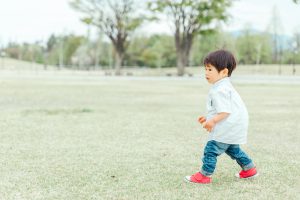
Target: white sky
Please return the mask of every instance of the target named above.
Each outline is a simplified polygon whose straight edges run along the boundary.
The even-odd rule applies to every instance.
[[[46,41],[49,36],[53,33],[60,34],[72,33],[79,34],[86,34],[87,27],[79,20],[82,15],[71,8],[68,4],[69,0],[0,0],[0,46],[7,43],[8,41],[23,42],[31,42],[39,40]],[[273,7],[276,6],[279,13],[280,19],[283,26],[283,34],[292,35],[296,29],[300,31],[300,5],[294,4],[292,0],[237,0],[230,9],[230,13],[233,17],[229,24],[223,29],[229,31],[243,29],[246,23],[251,24],[252,28],[259,30],[265,30],[270,23]],[[162,23],[156,22],[158,23],[149,23],[143,27],[140,31],[153,33],[170,32],[169,27]]]

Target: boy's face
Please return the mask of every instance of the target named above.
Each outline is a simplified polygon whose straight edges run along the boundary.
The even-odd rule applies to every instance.
[[[226,68],[222,70],[219,73],[218,70],[212,65],[209,64],[205,66],[205,72],[206,80],[211,84],[213,84],[223,78],[227,77],[228,75],[228,69]]]

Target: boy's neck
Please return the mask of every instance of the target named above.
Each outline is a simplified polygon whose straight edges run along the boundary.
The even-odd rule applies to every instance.
[[[217,84],[222,81],[224,80],[228,80],[230,78],[227,76],[225,77],[224,77],[220,79],[213,83],[213,85]]]

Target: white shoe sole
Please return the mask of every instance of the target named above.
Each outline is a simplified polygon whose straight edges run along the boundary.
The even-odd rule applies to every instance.
[[[236,176],[235,177],[239,178],[240,179],[251,179],[259,176],[259,173],[256,173],[255,175],[245,178],[241,178],[238,173],[234,175]]]
[[[199,184],[204,185],[208,185],[211,183],[197,183],[190,180],[191,176],[185,176],[184,179],[185,182],[193,184]]]
[[[185,176],[184,179],[185,182],[193,183],[190,181],[191,176]]]

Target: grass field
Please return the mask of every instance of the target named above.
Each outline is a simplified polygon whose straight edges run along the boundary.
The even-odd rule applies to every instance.
[[[211,185],[198,185],[185,183],[182,177],[196,172],[199,168],[207,134],[196,122],[197,117],[205,112],[205,103],[209,85],[202,80],[192,79],[173,80],[163,79],[156,80],[76,77],[77,78],[60,78],[55,76],[47,78],[22,78],[0,77],[0,104],[1,108],[0,123],[0,200],[30,199],[43,199],[47,200],[60,199],[72,200],[92,199],[141,200],[197,199],[300,199],[300,108],[300,85],[279,84],[262,84],[236,83],[236,87],[248,107],[250,118],[248,144],[242,147],[254,159],[261,176],[254,180],[237,180],[233,175],[240,170],[237,164],[226,155],[219,157],[217,168]]]

